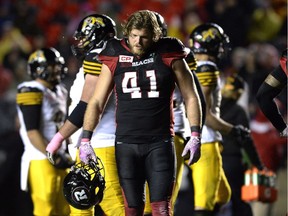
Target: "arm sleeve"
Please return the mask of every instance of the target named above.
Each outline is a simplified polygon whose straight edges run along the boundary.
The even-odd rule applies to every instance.
[[[263,82],[258,91],[256,97],[257,100],[260,108],[264,114],[270,121],[273,125],[279,132],[283,131],[286,127],[286,124],[280,112],[274,99],[281,91],[282,89],[277,88],[273,88],[273,87],[264,82]]]
[[[41,105],[21,105],[20,108],[22,112],[24,120],[24,121],[26,128],[27,131],[36,129],[37,131],[40,127],[41,115]]]
[[[25,86],[17,90],[16,101],[23,115],[24,122],[27,130],[39,129],[40,127],[41,117],[42,107],[43,93],[40,89],[31,87],[25,87]]]
[[[68,120],[72,123],[79,128],[81,128],[83,125],[84,115],[86,110],[87,104],[86,102],[82,101],[80,101],[70,115],[69,114]]]
[[[265,167],[264,166],[261,160],[254,143],[252,138],[250,138],[248,139],[242,143],[242,148],[244,149],[248,156],[252,164],[255,166],[260,170],[261,170]]]

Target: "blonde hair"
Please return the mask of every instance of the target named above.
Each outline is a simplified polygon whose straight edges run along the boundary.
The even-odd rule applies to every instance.
[[[157,21],[157,17],[156,17],[155,13],[149,10],[140,10],[135,12],[128,17],[127,21],[122,24],[123,30],[123,34],[126,38],[134,28],[139,30],[145,28],[146,29],[150,32],[152,32],[152,38],[154,42],[158,41],[161,36],[162,32],[160,27]]]

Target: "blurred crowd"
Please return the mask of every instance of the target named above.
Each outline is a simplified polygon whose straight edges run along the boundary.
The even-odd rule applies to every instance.
[[[117,0],[3,0],[0,4],[0,114],[1,118],[0,125],[0,169],[8,156],[1,149],[6,148],[12,148],[13,143],[9,147],[3,144],[3,140],[14,142],[20,142],[14,132],[18,131],[15,103],[16,86],[21,82],[28,79],[26,68],[28,55],[36,49],[46,46],[56,47],[65,59],[68,69],[68,76],[65,80],[68,90],[80,64],[72,54],[70,47],[73,42],[73,34],[77,27],[78,22],[86,15],[92,12],[103,13],[108,15],[116,21],[118,28],[125,18],[135,10],[148,9],[156,11],[163,15],[168,25],[168,35],[178,37],[183,43],[188,45],[189,34],[195,26],[205,22],[213,22],[219,24],[230,38],[231,50],[225,61],[221,62],[220,68],[224,71],[223,76],[227,76],[237,72],[246,82],[246,92],[242,99],[244,106],[251,119],[252,128],[256,144],[262,141],[273,128],[261,113],[255,100],[256,93],[260,85],[271,70],[279,64],[279,57],[281,53],[287,46],[287,0],[281,0],[149,0],[144,1]],[[272,147],[277,164],[271,164],[271,168],[276,170],[281,166],[285,166],[284,161],[287,146],[275,136],[275,147]],[[278,96],[279,103],[283,106],[282,112],[287,112],[287,89]],[[14,145],[13,149],[18,146],[20,152],[13,156],[20,160],[22,146]],[[266,131],[259,131],[259,125],[265,123]],[[4,182],[4,177],[1,173],[0,184]],[[122,32],[118,31],[118,36],[122,37]]]

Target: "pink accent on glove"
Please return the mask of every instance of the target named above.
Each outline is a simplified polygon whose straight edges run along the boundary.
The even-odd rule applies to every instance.
[[[182,157],[186,157],[184,156],[189,155],[189,159],[188,164],[189,166],[194,163],[198,161],[201,155],[200,146],[201,148],[200,139],[200,133],[197,133],[196,137],[195,135],[193,134],[197,132],[193,132],[190,139],[185,146],[185,147],[182,153]]]
[[[53,154],[60,148],[63,141],[64,141],[64,138],[60,133],[61,132],[56,133],[48,145],[47,144],[46,151],[49,152]]]
[[[91,160],[91,159],[95,161],[97,161],[96,156],[96,155],[93,148],[90,143],[90,140],[86,138],[82,139],[81,138],[81,143],[79,147],[79,157],[82,162],[86,164],[88,164],[89,160]]]

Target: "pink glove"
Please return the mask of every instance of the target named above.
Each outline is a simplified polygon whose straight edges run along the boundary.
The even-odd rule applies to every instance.
[[[96,156],[96,155],[93,148],[90,143],[90,140],[86,138],[82,138],[81,141],[79,148],[79,157],[82,162],[86,164],[88,164],[89,160],[91,160],[91,159],[95,161],[97,161]]]
[[[196,132],[192,132],[190,139],[185,146],[185,147],[182,153],[182,157],[185,157],[187,155],[189,158],[188,164],[189,166],[194,163],[198,161],[201,155],[200,146],[201,148],[200,139],[200,133]]]
[[[48,145],[47,144],[46,150],[46,154],[49,161],[54,165],[55,163],[54,158],[56,153],[61,146],[61,145],[64,140],[64,138],[60,133],[59,131],[58,133],[56,133]]]

